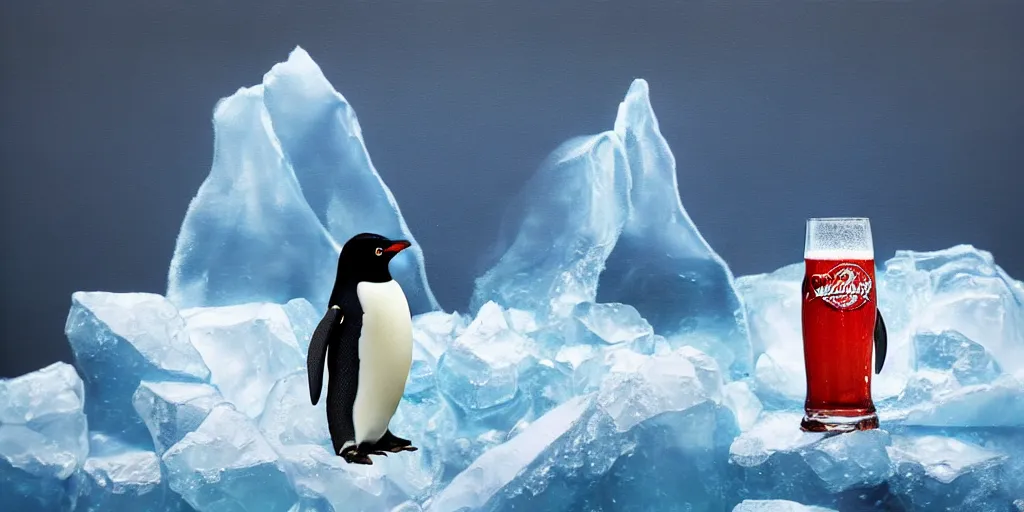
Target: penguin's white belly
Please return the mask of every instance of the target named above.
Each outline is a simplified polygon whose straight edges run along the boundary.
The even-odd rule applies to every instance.
[[[405,296],[399,284],[394,280],[384,283],[361,282],[357,286],[357,295],[363,310],[361,334],[359,338],[359,356],[360,360],[357,392],[353,408],[353,424],[356,444],[366,441],[375,443],[385,433],[403,395],[412,362],[412,328],[410,310]]]

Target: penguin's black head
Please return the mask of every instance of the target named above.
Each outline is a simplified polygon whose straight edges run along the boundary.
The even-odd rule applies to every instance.
[[[346,276],[347,280],[354,281],[386,282],[392,279],[388,266],[391,260],[400,252],[412,244],[405,240],[392,240],[377,234],[369,233],[361,233],[351,238],[343,247],[339,256],[339,265],[338,274],[339,280]]]

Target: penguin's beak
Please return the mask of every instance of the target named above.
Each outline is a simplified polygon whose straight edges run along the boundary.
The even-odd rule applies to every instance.
[[[411,246],[410,242],[403,240],[393,240],[391,245],[384,249],[384,253],[396,254],[405,249]]]

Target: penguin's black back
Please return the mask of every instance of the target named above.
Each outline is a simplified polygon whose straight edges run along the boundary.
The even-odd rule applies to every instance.
[[[327,415],[328,425],[335,453],[339,453],[346,442],[354,440],[353,408],[358,387],[359,377],[359,339],[362,328],[363,311],[354,284],[341,290],[336,301],[332,300],[332,306],[339,306],[342,318],[339,326],[334,319],[334,326],[322,326],[327,334],[321,337],[325,341],[317,347],[317,335],[311,344],[308,365],[311,387],[316,386],[318,396],[319,388],[314,382],[314,375],[323,375],[323,357],[326,352],[327,388]],[[330,322],[333,315],[328,312],[323,321]],[[316,359],[320,358],[319,369]]]

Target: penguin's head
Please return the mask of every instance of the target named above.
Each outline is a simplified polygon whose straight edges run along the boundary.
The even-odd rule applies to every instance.
[[[357,281],[386,282],[392,279],[389,269],[389,263],[397,254],[411,245],[410,241],[402,240],[392,240],[377,234],[369,233],[362,233],[353,237],[345,243],[339,256],[339,277],[344,273],[352,280]]]

